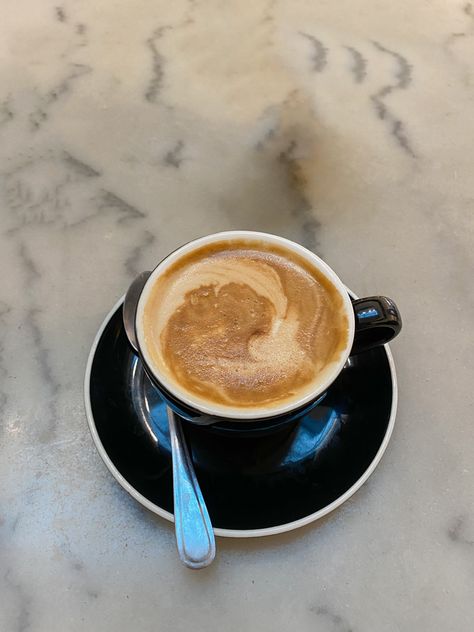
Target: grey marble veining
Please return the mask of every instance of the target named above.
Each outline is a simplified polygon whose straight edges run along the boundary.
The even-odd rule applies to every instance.
[[[343,632],[416,630],[470,632],[474,617],[474,491],[473,384],[474,156],[474,6],[472,2],[315,2],[277,0],[248,3],[193,0],[120,2],[4,0],[0,9],[0,264],[2,272],[0,303],[0,624],[1,632],[234,630]],[[399,414],[392,442],[373,478],[344,506],[323,521],[290,534],[254,541],[219,540],[216,564],[196,574],[178,565],[172,527],[139,507],[111,478],[92,445],[83,411],[82,380],[90,344],[101,321],[133,277],[181,243],[201,234],[229,228],[269,230],[299,241],[318,252],[358,294],[385,293],[396,299],[404,316],[404,332],[393,346],[400,384]]]

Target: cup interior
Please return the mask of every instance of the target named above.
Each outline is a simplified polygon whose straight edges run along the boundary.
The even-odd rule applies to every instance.
[[[255,231],[236,230],[217,233],[196,239],[182,246],[163,259],[152,272],[141,293],[137,308],[135,326],[140,354],[148,370],[159,384],[187,406],[203,414],[242,421],[267,418],[291,413],[321,395],[335,379],[342,369],[349,355],[354,339],[355,320],[350,298],[346,288],[334,271],[319,257],[299,244],[279,236]],[[203,246],[214,243],[227,241],[231,242],[239,239],[252,240],[282,247],[302,257],[327,278],[338,291],[342,300],[342,305],[347,318],[348,328],[347,344],[337,360],[333,362],[322,372],[321,379],[313,389],[292,402],[270,407],[258,406],[244,409],[218,404],[209,404],[194,397],[162,374],[154,364],[146,345],[143,324],[144,310],[153,287],[158,278],[171,266],[182,257]]]

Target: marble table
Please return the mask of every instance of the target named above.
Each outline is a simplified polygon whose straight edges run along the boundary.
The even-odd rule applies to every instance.
[[[0,320],[0,628],[1,632],[257,631],[339,632],[444,631],[469,632],[474,624],[473,272],[474,268],[474,4],[469,1],[395,2],[274,0],[247,2],[135,0],[2,0],[0,11]],[[219,540],[216,564],[196,573],[178,564],[172,526],[143,509],[113,480],[94,448],[84,416],[82,382],[89,348],[100,322],[134,276],[181,243],[203,233],[230,228],[263,229],[296,239],[322,256],[357,294],[384,293],[396,299],[404,316],[404,332],[392,346],[399,377],[399,412],[392,442],[374,476],[348,503],[323,521],[285,535],[250,541]]]

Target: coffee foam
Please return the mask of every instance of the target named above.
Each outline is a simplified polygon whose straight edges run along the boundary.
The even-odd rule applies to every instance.
[[[143,310],[143,328],[147,349],[157,370],[193,397],[208,403],[241,408],[274,407],[298,398],[313,387],[321,373],[331,363],[337,361],[347,345],[348,325],[339,292],[326,277],[302,258],[286,249],[258,242],[236,240],[202,247],[179,259],[155,281]]]

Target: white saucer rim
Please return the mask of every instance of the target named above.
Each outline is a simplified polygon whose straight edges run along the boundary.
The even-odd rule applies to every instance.
[[[398,385],[394,361],[389,345],[384,345],[389,365],[392,382],[392,405],[387,429],[381,444],[371,463],[358,480],[343,494],[327,506],[307,516],[291,522],[267,528],[243,530],[215,528],[214,532],[216,536],[233,538],[252,538],[276,535],[294,530],[314,522],[327,515],[343,504],[356,493],[374,472],[387,448],[393,432],[398,404]],[[87,420],[90,432],[96,448],[105,465],[117,481],[132,497],[149,510],[171,522],[174,522],[174,515],[150,501],[133,487],[118,470],[111,460],[101,441],[95,424],[90,397],[90,379],[93,361],[98,344],[105,329],[114,314],[124,301],[124,294],[107,314],[97,332],[91,347],[87,362],[84,381],[84,400]],[[348,290],[352,297],[358,298],[352,291]]]

